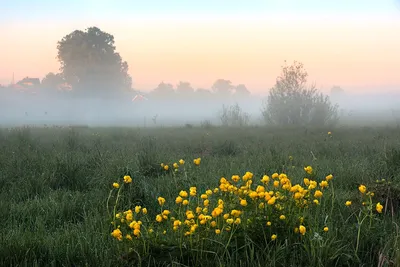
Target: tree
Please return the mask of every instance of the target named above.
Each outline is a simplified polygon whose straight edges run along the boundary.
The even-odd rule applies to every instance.
[[[322,94],[315,87],[315,85],[307,86],[307,80],[308,74],[302,63],[295,61],[293,65],[289,66],[285,63],[282,67],[282,74],[277,78],[275,86],[270,90],[269,95],[263,106],[262,114],[266,122],[271,124],[284,125],[292,124],[293,125],[319,125],[332,124],[336,122],[338,118],[337,114],[338,106],[331,104],[329,97]]]
[[[161,82],[157,87],[150,92],[150,95],[154,96],[156,98],[167,98],[175,95],[175,91],[172,84]]]
[[[222,79],[219,79],[215,81],[211,88],[215,94],[222,97],[226,97],[231,95],[235,87],[232,85],[231,81]]]
[[[235,96],[244,97],[249,97],[251,93],[250,92],[244,84],[241,84],[237,85],[234,89],[234,94]]]
[[[213,96],[211,91],[203,88],[199,88],[195,91],[196,99],[202,100],[206,100],[209,101],[213,99]]]
[[[56,74],[52,72],[50,72],[43,78],[41,83],[42,87],[42,88],[49,89],[57,89],[59,85],[65,82],[61,74],[59,73]]]
[[[189,82],[183,82],[181,81],[176,87],[176,93],[183,98],[187,98],[191,97],[194,93],[194,89]]]
[[[62,40],[58,42],[57,48],[58,52],[57,58],[61,65],[60,70],[62,75],[68,83],[72,85],[74,91],[87,95],[94,95],[121,92],[131,89],[132,80],[128,72],[128,65],[115,50],[114,39],[113,35],[102,31],[96,27],[91,27],[83,31],[77,30],[65,36]]]

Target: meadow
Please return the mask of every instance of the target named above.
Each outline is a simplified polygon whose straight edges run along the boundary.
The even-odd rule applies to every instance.
[[[400,266],[400,129],[392,127],[287,128],[261,127],[192,127],[160,128],[25,127],[0,130],[0,266],[289,266]]]

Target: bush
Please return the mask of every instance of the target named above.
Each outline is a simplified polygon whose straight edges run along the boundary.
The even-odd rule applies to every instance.
[[[248,113],[242,111],[242,110],[238,104],[237,103],[234,105],[230,105],[232,106],[227,107],[224,105],[220,115],[220,119],[223,126],[240,126],[240,127],[248,125],[250,117]]]
[[[285,64],[282,68],[282,74],[277,79],[275,86],[270,90],[268,98],[263,105],[262,115],[266,124],[283,125],[293,125],[297,126],[306,125],[321,126],[326,125],[333,126],[338,120],[338,106],[331,104],[329,97],[324,95],[317,90],[314,85],[307,87],[307,80],[308,74],[301,63],[294,61],[294,65],[288,66]]]

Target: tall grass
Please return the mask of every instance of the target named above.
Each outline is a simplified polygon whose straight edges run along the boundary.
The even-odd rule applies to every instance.
[[[394,128],[345,128],[334,130],[331,137],[326,134],[330,129],[313,129],[263,128],[259,127],[225,128],[221,127],[193,128],[133,129],[127,128],[28,128],[1,129],[0,139],[0,266],[124,266],[141,264],[145,266],[164,265],[180,266],[184,264],[194,266],[400,266],[399,234],[400,177],[399,170],[400,132]],[[107,210],[107,197],[114,182],[127,174],[133,178],[132,184],[125,187],[119,203],[122,211],[138,205],[148,208],[150,218],[156,217],[153,211],[158,209],[157,197],[162,196],[173,203],[179,191],[196,185],[199,191],[218,185],[219,178],[252,171],[255,175],[289,172],[296,180],[305,177],[303,166],[312,165],[321,175],[334,174],[334,195],[317,218],[323,223],[325,212],[330,214],[329,232],[322,238],[316,235],[299,241],[277,239],[274,245],[267,245],[253,236],[245,235],[241,240],[235,240],[226,251],[213,248],[224,248],[226,244],[214,241],[199,252],[176,250],[173,239],[167,244],[155,244],[147,247],[147,253],[135,253],[109,235],[112,230]],[[348,208],[343,204],[348,200],[357,203],[360,194],[357,189],[361,183],[375,193],[375,199],[383,204],[385,211],[370,227],[369,218],[363,221],[357,207]],[[189,164],[197,157],[202,157],[201,167],[176,180],[159,166],[161,162],[175,162],[182,158]],[[262,238],[261,231],[254,236]]]

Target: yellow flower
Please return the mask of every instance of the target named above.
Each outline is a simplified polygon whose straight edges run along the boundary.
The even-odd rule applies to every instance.
[[[135,206],[135,213],[139,213],[141,210],[141,206]]]
[[[271,226],[272,223],[269,221],[265,224],[268,226]]]
[[[163,206],[165,204],[166,200],[162,197],[158,197],[158,202],[160,206]]]
[[[330,131],[326,134],[331,135],[332,133]]]
[[[285,220],[286,219],[285,215],[280,215],[279,219],[281,220]]]
[[[232,175],[231,179],[235,182],[238,182],[240,180],[240,176],[238,175]]]
[[[140,229],[134,229],[133,233],[137,238],[140,234]]]
[[[351,206],[352,202],[350,201],[346,201],[345,204],[347,206]]]
[[[168,210],[164,210],[161,212],[163,213],[161,214],[166,216],[170,214],[170,211]]]
[[[308,167],[304,167],[304,169],[307,173],[311,175],[313,172],[313,168],[310,166],[306,166]]]
[[[187,191],[181,190],[179,194],[179,196],[182,196],[180,197],[184,198],[188,197],[188,193],[186,192]]]
[[[245,199],[241,199],[240,201],[240,205],[243,206],[247,206],[247,200]]]
[[[114,182],[113,185],[114,188],[118,189],[120,186],[118,183]]]
[[[276,201],[276,197],[274,196],[270,198],[267,203],[269,205],[274,205]]]
[[[318,199],[314,199],[313,202],[314,204],[319,205],[319,200]]]
[[[299,232],[303,235],[305,235],[306,231],[306,227],[302,225],[300,225],[299,228]]]
[[[324,195],[323,194],[320,190],[316,190],[314,194],[314,197],[316,198],[320,198]]]
[[[128,175],[125,175],[124,178],[123,177],[125,183],[127,183],[127,184],[132,182],[132,178]]]
[[[358,189],[359,189],[359,190],[363,195],[365,193],[367,189],[366,186],[361,184]]]
[[[276,240],[277,236],[278,235],[274,234],[271,236],[271,240],[273,241]]]
[[[179,162],[180,165],[184,165],[185,161],[182,159],[180,159]]]
[[[229,224],[231,224],[235,221],[231,218],[230,218],[225,221]]]
[[[321,181],[320,183],[320,187],[323,188],[327,187],[328,185],[328,181]]]
[[[163,168],[166,172],[167,171],[169,170],[169,166],[168,165],[164,165]]]
[[[126,239],[131,240],[132,240],[132,236],[129,234],[128,233],[125,237]]]
[[[324,227],[323,230],[324,232],[328,232],[329,230],[329,228],[328,227]]]
[[[190,187],[189,192],[190,196],[196,196],[197,192],[197,188],[195,187]]]
[[[261,180],[262,183],[267,184],[269,181],[270,180],[269,176],[265,175],[264,175]]]
[[[129,222],[133,220],[133,214],[131,213],[127,213],[125,219]]]
[[[197,166],[199,166],[201,162],[201,158],[197,158],[193,160],[194,164]]]
[[[376,210],[378,213],[382,213],[383,207],[384,206],[380,204],[380,203],[379,201],[376,205]]]
[[[216,229],[215,232],[217,235],[221,233],[221,230],[220,229]]]
[[[142,211],[143,214],[147,214],[148,210],[147,212],[147,208],[143,208]]]
[[[156,217],[156,221],[158,222],[162,222],[163,219],[161,215],[158,214]]]
[[[326,176],[326,181],[329,181],[333,179],[333,175],[332,174],[328,174],[330,175]]]
[[[111,234],[113,237],[119,240],[122,240],[122,233],[120,229],[115,229]]]
[[[173,167],[176,169],[180,168],[179,167],[179,165],[177,163],[173,163]]]
[[[182,204],[185,206],[189,204],[189,201],[185,199],[186,200],[183,200]]]
[[[181,196],[177,196],[179,197],[176,197],[175,203],[178,204],[182,203],[183,202],[183,198]]]

